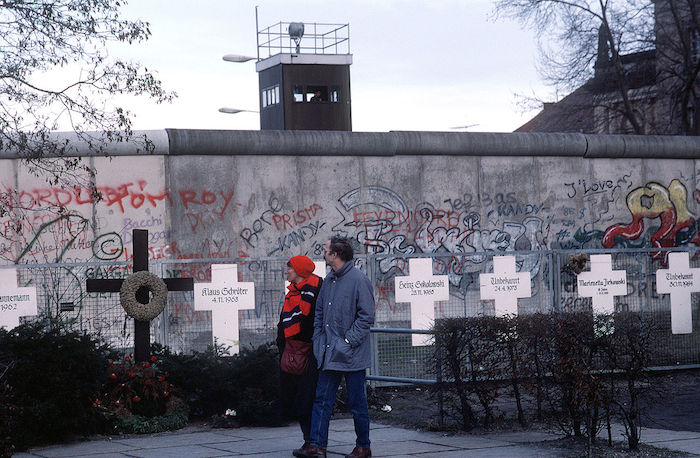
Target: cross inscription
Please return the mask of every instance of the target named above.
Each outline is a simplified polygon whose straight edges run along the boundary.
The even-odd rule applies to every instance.
[[[529,272],[516,272],[515,256],[495,256],[493,259],[493,273],[483,273],[479,276],[481,300],[494,300],[495,304],[495,316],[513,315],[517,315],[517,302],[518,298],[527,298],[531,297],[531,276]]]
[[[627,278],[625,270],[613,270],[611,255],[607,254],[590,256],[591,270],[587,272],[582,272],[577,275],[577,286],[579,297],[592,297],[593,313],[607,314],[614,312],[614,296],[627,296]]]
[[[682,253],[669,253],[669,268],[656,270],[656,284],[658,293],[670,294],[671,310],[671,326],[672,334],[692,334],[692,320],[691,293],[700,291],[700,268],[690,268],[689,261],[689,255],[686,251]]]
[[[33,316],[37,315],[37,301],[36,288],[30,287],[18,287],[17,269],[12,268],[10,269],[0,269],[0,328],[5,327],[10,330],[19,325],[19,318],[26,316]]]
[[[225,343],[231,346],[233,354],[237,354],[239,350],[239,310],[255,309],[255,294],[253,282],[239,282],[237,264],[211,264],[211,283],[195,283],[194,288],[194,308],[198,311],[212,311],[212,334],[214,340]]]
[[[410,276],[395,277],[395,302],[410,302],[411,329],[429,329],[432,325],[435,315],[435,302],[449,300],[449,290],[448,275],[433,276],[432,258],[409,258],[409,265]],[[424,346],[432,343],[429,335],[418,334],[412,333],[412,346]]]
[[[148,230],[134,229],[132,245],[133,249],[133,272],[148,271]],[[139,362],[148,360],[150,352],[150,322],[134,320],[134,358]],[[87,292],[119,292],[124,279],[87,279],[86,284]],[[192,278],[164,278],[168,291],[192,291],[194,283]],[[136,293],[136,300],[141,303],[147,303],[149,299],[147,290],[141,288]]]

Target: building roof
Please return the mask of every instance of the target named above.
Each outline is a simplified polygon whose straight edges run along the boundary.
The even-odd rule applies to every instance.
[[[594,76],[580,87],[556,103],[546,103],[541,111],[533,118],[518,128],[514,132],[530,132],[595,133],[594,107],[599,104],[600,96],[610,95],[616,99],[615,93],[618,89],[612,62],[608,61],[603,63],[597,62]],[[627,73],[626,83],[631,90],[654,86],[656,82],[655,59],[655,50],[648,50],[622,56],[621,60]]]

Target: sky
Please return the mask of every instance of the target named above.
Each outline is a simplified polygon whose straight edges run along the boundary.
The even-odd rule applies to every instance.
[[[223,106],[258,111],[258,78],[254,62],[234,63],[223,61],[224,54],[256,55],[255,5],[260,29],[281,22],[350,24],[352,121],[353,131],[380,132],[394,130],[448,131],[469,125],[468,131],[511,132],[537,113],[532,111],[523,113],[516,103],[516,94],[543,95],[547,90],[535,71],[536,45],[534,34],[513,20],[493,19],[493,2],[489,0],[445,0],[425,1],[374,0],[316,1],[262,0],[132,0],[124,10],[126,18],[147,20],[153,36],[144,44],[113,46],[110,51],[115,57],[127,57],[155,70],[166,88],[177,92],[178,98],[170,104],[158,105],[147,99],[129,99],[128,107],[135,115],[133,128],[141,130],[171,128],[216,129],[259,129],[258,113],[223,114],[217,110]]]

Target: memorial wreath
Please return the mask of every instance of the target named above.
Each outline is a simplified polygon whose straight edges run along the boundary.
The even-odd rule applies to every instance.
[[[167,299],[167,287],[165,283],[162,279],[148,271],[140,271],[132,274],[125,279],[120,289],[120,301],[124,309],[128,315],[139,321],[150,321],[159,315],[165,307]],[[150,300],[146,303],[139,302],[136,297],[136,292],[142,287],[146,288],[151,294]]]

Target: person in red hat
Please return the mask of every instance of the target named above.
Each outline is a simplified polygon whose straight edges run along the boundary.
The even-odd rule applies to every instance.
[[[298,419],[304,440],[303,448],[309,446],[311,415],[314,400],[318,376],[317,362],[313,354],[312,346],[316,301],[322,282],[321,278],[313,273],[316,264],[307,256],[295,256],[289,259],[285,273],[290,284],[284,301],[278,326],[277,344],[280,352],[280,404],[284,418],[293,418]]]

